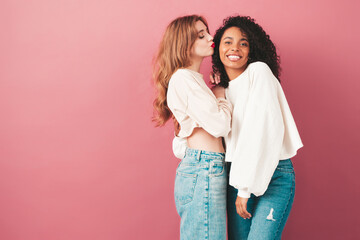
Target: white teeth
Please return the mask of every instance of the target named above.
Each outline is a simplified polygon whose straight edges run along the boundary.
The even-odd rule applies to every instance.
[[[240,59],[240,56],[233,55],[229,55],[228,58],[231,60],[236,60]]]

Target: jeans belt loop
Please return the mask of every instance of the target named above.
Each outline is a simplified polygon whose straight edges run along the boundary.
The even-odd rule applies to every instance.
[[[197,160],[200,161],[201,154],[202,150],[199,150],[197,153]]]

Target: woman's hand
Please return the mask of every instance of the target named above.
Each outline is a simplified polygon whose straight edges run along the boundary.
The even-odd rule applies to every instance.
[[[220,75],[216,73],[217,74],[213,73],[210,73],[210,81],[212,84],[216,84],[216,85],[220,83]]]
[[[237,196],[236,202],[235,202],[237,214],[238,213],[242,218],[247,219],[251,218],[251,214],[247,211],[247,206],[248,198],[244,198]]]
[[[220,86],[216,86],[211,89],[214,94],[216,97],[217,98],[225,98],[225,88],[224,88]]]

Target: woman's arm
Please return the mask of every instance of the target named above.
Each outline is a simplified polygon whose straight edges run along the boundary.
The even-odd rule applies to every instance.
[[[232,155],[233,159],[230,174],[229,184],[238,189],[238,196],[244,198],[249,198],[251,193],[257,196],[263,195],[266,190],[277,165],[279,160],[284,136],[284,124],[281,110],[277,95],[277,87],[278,81],[266,64],[259,62],[252,64],[250,71],[251,84],[248,101],[244,110],[244,117],[242,122],[240,131],[236,133],[232,132],[232,136],[237,136],[237,143],[235,151]],[[239,120],[233,117],[234,122]]]
[[[168,105],[171,110],[180,123],[182,119],[178,119],[177,114],[182,111],[184,111],[179,115],[185,115],[192,119],[196,123],[196,127],[200,127],[213,136],[216,137],[226,136],[229,132],[231,128],[231,122],[232,106],[229,101],[222,97],[220,88],[218,91],[218,98],[213,95],[209,90],[200,85],[190,76],[185,73],[181,73],[170,80],[167,97],[168,99]]]

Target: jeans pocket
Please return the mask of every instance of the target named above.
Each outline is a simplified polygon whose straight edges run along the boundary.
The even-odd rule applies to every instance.
[[[275,169],[278,171],[284,173],[294,173],[294,168],[291,166],[280,166]]]
[[[294,168],[292,163],[290,159],[286,159],[288,160],[280,160],[278,165],[276,169],[276,171],[278,171],[284,173],[292,173],[293,175],[294,171]]]
[[[193,174],[185,173],[177,171],[176,173],[175,186],[174,192],[176,205],[183,205],[188,203],[192,201],[195,189],[197,178],[197,174]]]
[[[294,173],[294,169],[292,168],[284,168],[280,167],[282,168],[279,167],[275,169],[278,171],[284,173]]]
[[[224,172],[225,167],[225,163],[221,161],[214,161],[210,162],[210,167],[209,176],[212,177],[221,176]]]

